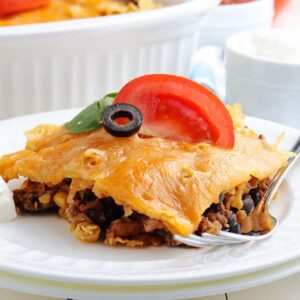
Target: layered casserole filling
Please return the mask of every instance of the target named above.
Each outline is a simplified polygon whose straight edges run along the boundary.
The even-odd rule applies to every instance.
[[[68,204],[67,200],[70,191],[71,179],[66,179],[57,185],[47,185],[26,180],[20,188],[14,191],[14,200],[19,213],[42,213],[52,211],[57,211],[60,217],[68,221],[70,230],[74,233],[76,238],[84,242],[94,242],[101,240],[110,245],[124,244],[131,247],[159,246],[163,244],[170,246],[179,246],[178,242],[173,239],[173,235],[160,220],[152,219],[145,215],[134,211],[131,207],[116,204],[113,198],[106,196],[99,198],[89,189],[76,192],[73,203]],[[220,194],[218,203],[214,203],[204,212],[195,234],[201,235],[203,232],[216,233],[221,230],[237,233],[247,233],[254,234],[270,230],[273,225],[272,218],[267,214],[261,214],[259,224],[248,217],[257,207],[270,181],[266,179],[259,182],[254,176],[250,181],[237,187],[232,191]]]
[[[279,151],[276,146],[270,145],[262,136],[258,136],[243,124],[244,117],[239,106],[228,107],[234,126],[234,147],[229,149],[206,143],[190,143],[182,140],[177,141],[156,137],[146,137],[136,133],[127,137],[115,137],[101,127],[87,132],[71,133],[63,126],[44,124],[26,132],[27,142],[25,150],[3,156],[0,160],[0,175],[7,181],[23,176],[27,179],[20,188],[14,191],[14,200],[18,211],[35,213],[57,211],[60,217],[66,220],[77,239],[87,242],[102,241],[109,245],[123,244],[130,247],[158,246],[165,244],[172,246],[180,245],[172,238],[177,234],[184,236],[194,233],[200,235],[204,232],[217,233],[220,229],[236,233],[256,234],[268,231],[273,228],[273,220],[261,200],[270,182],[269,177],[285,165],[292,153]]]

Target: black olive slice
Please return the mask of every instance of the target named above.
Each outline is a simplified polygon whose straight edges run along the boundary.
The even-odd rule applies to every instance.
[[[114,104],[106,108],[103,113],[102,123],[105,130],[112,135],[118,137],[127,137],[131,136],[135,134],[140,130],[143,120],[143,116],[141,112],[134,106],[129,104],[123,103],[117,103],[119,104]],[[125,118],[130,121],[126,124],[119,124],[114,121],[120,118]]]

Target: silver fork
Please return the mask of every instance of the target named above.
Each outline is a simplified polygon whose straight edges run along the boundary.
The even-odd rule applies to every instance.
[[[272,230],[265,234],[253,236],[241,234],[232,233],[224,231],[220,231],[216,234],[204,233],[200,236],[195,235],[191,234],[185,237],[178,235],[174,235],[174,239],[179,242],[190,246],[197,247],[206,247],[227,245],[234,244],[249,242],[254,241],[260,241],[268,238],[272,236],[278,227],[278,222],[276,218],[272,216],[274,222],[274,226]],[[291,150],[293,152],[297,154],[295,156],[290,158],[286,166],[278,171],[273,178],[267,190],[264,195],[259,204],[262,209],[264,205],[269,206],[277,191],[283,180],[298,160],[300,156],[300,136],[294,145]]]

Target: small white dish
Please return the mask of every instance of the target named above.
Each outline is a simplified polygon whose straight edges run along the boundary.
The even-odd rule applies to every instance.
[[[244,31],[264,29],[270,28],[272,24],[272,20],[274,13],[274,0],[257,0],[255,1],[238,4],[220,5],[209,12],[205,19],[205,22],[200,41],[200,46],[215,46],[224,47],[227,38],[232,35]]]
[[[290,47],[293,43],[289,47],[286,43],[281,49],[282,53],[276,53],[279,49],[278,41],[274,40],[273,45],[274,51],[267,49],[258,51],[253,44],[256,35],[262,34],[266,37],[265,44],[260,46],[271,48],[272,44],[268,37],[274,35],[274,31],[256,32],[251,31],[238,34],[231,37],[226,41],[226,99],[228,103],[240,102],[246,113],[254,116],[279,122],[293,127],[300,128],[300,87],[299,83],[300,73],[300,63],[296,61],[292,63],[283,56],[292,54]],[[280,32],[280,35],[285,36],[287,32]],[[276,31],[276,34],[280,31]]]
[[[280,190],[280,196],[272,205],[272,212],[281,222],[278,232],[270,239],[261,243],[257,243],[209,249],[155,248],[138,249],[114,248],[99,243],[93,244],[85,244],[78,241],[67,231],[67,224],[56,216],[22,216],[10,223],[0,225],[0,286],[12,287],[20,291],[59,297],[73,297],[79,299],[96,299],[102,296],[106,299],[114,299],[118,297],[124,299],[153,299],[153,291],[158,300],[164,298],[173,299],[195,296],[191,291],[196,289],[198,294],[207,295],[220,292],[218,285],[234,276],[241,276],[280,265],[300,256],[300,221],[298,214],[300,207],[300,189],[298,181],[300,174],[300,166],[296,166]],[[0,144],[0,155],[17,150],[24,146],[24,137],[22,132],[40,123],[62,123],[74,116],[77,110],[67,110],[26,116],[0,122],[0,139],[5,142]],[[300,131],[274,123],[249,117],[247,122],[250,127],[265,134],[272,143],[280,132],[285,131],[286,135],[282,147],[288,150],[299,135]],[[258,284],[264,280],[256,281],[252,276],[253,283]],[[242,286],[247,286],[247,281],[244,281]]]

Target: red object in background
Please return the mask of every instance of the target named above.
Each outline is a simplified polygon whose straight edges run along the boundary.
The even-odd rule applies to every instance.
[[[285,8],[288,3],[289,5],[290,0],[275,0],[275,17]]]
[[[275,16],[273,22],[273,27],[281,29],[294,30],[299,30],[300,28],[300,0],[275,0]]]
[[[275,17],[283,10],[290,1],[291,0],[274,0],[275,8]],[[221,5],[236,4],[241,4],[249,2],[257,1],[259,0],[222,0],[221,3]]]
[[[49,0],[0,0],[0,17],[22,12],[29,10],[32,10],[45,5],[49,4]]]
[[[207,88],[189,79],[173,75],[159,74],[152,74],[143,76],[135,79],[126,84],[116,96],[114,103],[127,103],[135,106],[143,113],[143,128],[148,135],[175,140],[180,140],[190,142],[210,142],[220,147],[227,148],[232,148],[234,145],[234,138],[233,121],[228,111],[225,106],[214,93]]]

